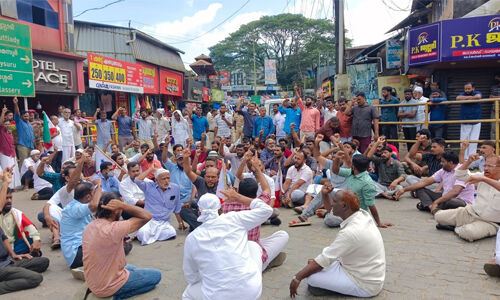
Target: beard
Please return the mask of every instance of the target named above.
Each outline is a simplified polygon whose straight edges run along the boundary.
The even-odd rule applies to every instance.
[[[150,157],[152,158],[148,157],[145,159],[149,162],[152,162],[154,158],[155,157]]]
[[[177,164],[178,168],[181,170],[183,170],[183,165],[181,165]]]
[[[308,108],[309,107],[313,104],[310,102],[305,104]]]
[[[12,207],[11,205],[5,205],[2,210],[2,214],[3,213],[5,214],[10,212]]]

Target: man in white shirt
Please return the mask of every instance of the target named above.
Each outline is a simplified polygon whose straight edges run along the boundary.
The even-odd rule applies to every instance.
[[[285,116],[284,116],[278,111],[279,105],[274,103],[273,108],[273,113],[272,117],[275,128],[276,142],[279,143],[279,140],[282,139],[286,138],[286,134],[284,131]]]
[[[333,99],[330,97],[329,96],[326,100],[326,108],[327,109],[323,108],[321,101],[319,104],[321,104],[320,109],[320,111],[324,117],[324,123],[325,123],[333,117],[336,117],[337,113],[337,112],[335,109],[335,107]]]
[[[30,151],[30,157],[24,160],[22,165],[20,175],[21,173],[21,183],[24,183],[24,189],[28,189],[32,184],[33,180],[33,176],[35,172],[35,166],[38,161],[40,157],[40,151],[35,149]]]
[[[446,229],[454,231],[459,237],[470,242],[497,234],[499,228],[500,218],[500,157],[495,155],[487,158],[484,168],[484,173],[478,173],[472,174],[467,170],[473,162],[479,160],[479,154],[472,154],[467,161],[456,170],[454,175],[457,180],[470,184],[477,184],[477,195],[473,203],[465,206],[449,210],[440,210],[435,213],[434,217],[438,224],[436,226],[437,229]]]
[[[69,119],[72,111],[68,108],[63,109],[63,118],[59,120],[59,125],[61,133],[62,141],[62,155],[61,164],[71,157],[75,156],[75,148],[73,132],[73,128],[75,127],[79,130],[81,129],[81,125],[78,123],[76,123]]]
[[[198,202],[200,213],[198,221],[204,223],[186,237],[184,251],[183,272],[188,285],[183,294],[182,299],[223,299],[254,300],[260,297],[262,290],[262,248],[256,242],[248,241],[248,231],[258,226],[267,220],[272,214],[272,208],[260,199],[253,199],[243,196],[232,190],[220,191],[224,194],[226,202],[238,202],[250,207],[250,210],[235,212],[230,212],[219,216],[220,200],[216,195],[208,193],[203,195]]]
[[[153,134],[154,136],[153,124],[151,120],[147,118],[147,113],[145,109],[141,109],[138,106],[138,110],[140,109],[140,116],[142,118],[136,118],[137,110],[135,115],[134,113],[133,119],[138,125],[138,138],[141,145],[146,144],[151,148],[155,147],[154,146],[152,140]]]
[[[221,104],[219,110],[219,114],[216,115],[215,120],[214,133],[214,137],[221,137],[230,138],[231,134],[231,127],[233,122],[232,117],[232,115],[227,112],[227,109],[225,104]]]
[[[140,189],[134,181],[136,177],[140,176],[140,165],[136,162],[130,162],[127,166],[128,172],[128,176],[121,181],[119,187],[119,191],[123,199],[126,204],[144,207],[145,203],[145,196],[144,192]],[[121,216],[125,219],[128,219],[132,216],[125,212],[123,212]]]
[[[312,183],[313,175],[312,170],[305,164],[306,160],[306,155],[301,149],[295,153],[294,158],[294,165],[289,168],[287,172],[286,179],[283,185],[284,197],[284,202],[290,207],[303,205],[305,202],[305,195],[308,186]]]
[[[155,132],[158,136],[158,141],[164,141],[171,129],[170,121],[169,118],[165,117],[165,110],[162,108],[158,108],[155,113],[156,117],[154,120],[155,130]]]
[[[423,96],[423,91],[422,87],[417,86],[416,88],[415,86],[413,93],[413,97],[416,101],[420,103],[424,103],[429,101],[429,99]],[[416,117],[416,121],[421,122],[425,121],[425,107],[424,105],[420,105],[417,109]],[[424,124],[418,124],[416,130],[418,131],[422,129],[423,129]]]
[[[63,140],[62,136],[61,129],[59,126],[60,120],[57,116],[54,115],[50,117],[51,121],[56,129],[56,132],[51,136],[52,140],[52,147],[47,151],[56,151],[57,153],[52,160],[51,165],[53,169],[57,172],[60,172],[61,167],[63,160],[62,162],[63,152]]]
[[[32,195],[31,199],[34,200],[48,200],[52,197],[53,193],[52,184],[49,182],[39,177],[36,173],[33,175],[34,189],[37,191]],[[54,172],[53,168],[48,164],[44,165],[44,170],[47,172]],[[34,166],[35,171],[40,163],[40,160],[38,160]]]
[[[336,192],[332,204],[332,214],[341,217],[344,221],[340,224],[341,229],[332,244],[324,249],[316,258],[294,276],[290,284],[290,296],[295,298],[301,280],[307,278],[309,290],[314,296],[324,296],[339,293],[346,295],[360,297],[373,297],[381,291],[384,283],[386,265],[384,244],[380,233],[370,214],[366,211],[360,208],[360,203],[357,194],[348,190]]]

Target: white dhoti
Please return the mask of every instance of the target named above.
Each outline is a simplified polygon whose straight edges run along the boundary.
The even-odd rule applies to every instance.
[[[198,280],[198,282],[188,285],[184,291],[182,295],[182,300],[203,300],[202,286],[202,282]],[[250,259],[256,263],[259,268],[260,274],[262,271],[262,249],[260,245],[253,241],[249,241],[248,246],[250,250]],[[259,288],[262,290],[262,283]],[[288,239],[288,235],[286,235],[287,241]],[[260,290],[259,295],[262,294]],[[282,236],[281,232],[279,236]],[[262,282],[262,280],[259,281]],[[261,242],[262,244],[262,239]]]
[[[9,185],[9,188],[13,189],[21,185],[21,178],[17,161],[15,157],[6,156],[6,155],[0,153],[0,165],[2,172],[5,168],[9,167],[13,167],[14,165],[13,172],[13,176],[12,181]]]
[[[147,245],[153,243],[157,241],[163,241],[171,238],[176,236],[176,230],[172,227],[168,221],[163,221],[152,219],[146,224],[137,231],[137,237],[140,242],[141,240],[141,245]]]
[[[262,246],[267,251],[268,257],[266,261],[263,265],[262,270],[266,269],[272,260],[274,260],[283,249],[286,245],[289,239],[289,234],[285,231],[281,230],[274,233],[270,236],[265,238],[260,238],[260,242]]]
[[[358,297],[373,297],[362,289],[355,283],[350,279],[343,269],[339,261],[335,261],[330,267],[312,275],[308,277],[307,281],[308,285],[315,287],[324,289],[347,295]]]
[[[62,153],[61,166],[62,168],[62,164],[65,162],[69,159],[75,156],[75,149],[74,145],[69,145],[71,146],[63,146],[62,148]]]

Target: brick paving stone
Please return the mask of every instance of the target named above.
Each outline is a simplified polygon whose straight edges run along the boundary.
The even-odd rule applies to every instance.
[[[399,202],[376,199],[376,205],[382,221],[394,223],[396,227],[381,229],[386,251],[387,269],[385,287],[376,299],[500,299],[500,279],[487,277],[483,270],[483,264],[493,257],[495,242],[494,237],[471,243],[461,239],[452,232],[436,230],[434,220],[430,214],[417,211],[415,207],[417,200],[405,195]],[[322,219],[311,217],[312,226],[289,228],[286,224],[297,217],[293,210],[281,209],[281,219],[283,223],[280,227],[266,226],[262,227],[262,236],[267,236],[278,230],[286,230],[290,236],[290,241],[285,250],[288,259],[281,267],[266,271],[263,275],[263,293],[261,299],[289,299],[289,284],[293,275],[301,269],[309,258],[314,258],[322,249],[333,241],[339,229],[332,229],[325,226]],[[176,239],[142,247],[138,242],[134,242],[134,248],[127,257],[127,262],[140,267],[161,269],[162,273],[162,280],[157,288],[145,295],[135,297],[132,299],[179,299],[186,285],[182,271],[182,259],[184,242],[187,232],[179,232]],[[42,299],[71,299],[84,284],[72,278],[60,250],[50,251],[50,237],[48,229],[41,228],[42,252],[52,260],[48,271],[44,273],[44,280],[38,288],[31,290],[2,295],[2,299],[22,299],[35,295]],[[33,190],[14,193],[14,206],[22,210],[37,225],[36,215],[46,202],[29,200]],[[305,281],[300,286],[298,299],[355,299],[351,297],[314,297],[307,292],[307,285]],[[177,223],[172,217],[172,225]]]

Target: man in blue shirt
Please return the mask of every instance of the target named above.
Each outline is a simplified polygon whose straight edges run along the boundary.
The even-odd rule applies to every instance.
[[[394,106],[384,107],[383,105],[399,104],[400,102],[398,99],[391,95],[392,87],[386,86],[382,88],[382,98],[380,101],[381,108],[380,109],[381,112],[380,119],[381,122],[394,122],[398,121],[398,107]],[[398,133],[396,124],[387,124],[383,125],[380,125],[380,134],[386,136],[387,139],[398,139]],[[395,143],[395,147],[399,148],[399,144]]]
[[[134,123],[131,117],[126,115],[126,109],[123,107],[119,107],[117,111],[112,115],[111,119],[117,121],[119,146],[121,151],[124,151],[123,148],[134,140],[135,135],[134,128]]]
[[[207,132],[209,128],[209,124],[207,119],[202,114],[202,108],[197,106],[196,111],[196,115],[192,116],[192,110],[188,111],[193,127],[193,137],[195,141],[195,142],[200,141],[201,141],[202,135],[202,134]]]
[[[170,172],[171,182],[176,184],[180,187],[182,187],[180,190],[180,200],[183,206],[188,203],[191,199],[192,193],[192,183],[184,171],[183,166],[183,157],[180,152],[175,156],[176,160],[176,163],[173,163],[168,157],[168,145],[170,144],[171,138],[169,137],[163,149],[162,161],[164,168]],[[181,145],[180,150],[181,151],[183,150]]]
[[[245,108],[241,108],[244,99],[240,99],[240,101],[236,109],[236,113],[241,114],[244,118],[243,133],[245,138],[251,139],[253,134],[253,128],[255,120],[258,117],[256,111],[256,104],[254,103],[249,103],[247,108],[245,111]]]
[[[119,193],[119,189],[120,183],[116,177],[113,168],[113,164],[109,162],[103,162],[100,166],[100,173],[97,174],[93,176],[92,180],[99,179],[100,179],[102,183],[102,191],[105,192],[114,192]]]
[[[254,122],[253,129],[253,135],[252,133],[253,138],[259,137],[260,135],[261,130],[262,132],[262,139],[264,140],[270,135],[274,133],[274,128],[273,119],[270,117],[266,115],[266,111],[265,107],[260,107],[259,109],[260,117],[257,117]]]
[[[285,98],[282,104],[278,109],[279,112],[286,115],[284,127],[284,131],[286,134],[286,140],[288,141],[288,145],[292,148],[293,142],[293,138],[291,134],[291,128],[290,124],[294,123],[296,129],[300,128],[301,118],[301,111],[295,98],[291,98],[291,106],[288,105],[289,99]],[[294,145],[297,146],[299,145]]]
[[[63,255],[68,265],[72,269],[78,268],[83,266],[82,241],[82,234],[85,228],[92,220],[92,213],[96,211],[101,195],[101,183],[98,183],[96,189],[91,183],[85,182],[76,185],[74,189],[74,199],[66,205],[62,212],[62,216],[60,221],[61,247]]]
[[[141,244],[145,245],[160,241],[171,239],[176,237],[176,230],[170,225],[169,221],[172,213],[174,213],[179,225],[178,228],[184,230],[185,226],[179,214],[181,210],[180,193],[180,189],[178,185],[170,182],[170,172],[162,168],[156,170],[153,164],[147,171],[136,177],[134,181],[145,194],[145,210],[152,214],[153,218],[145,225],[138,230],[137,237]],[[143,180],[154,171],[156,182],[147,182]]]
[[[18,100],[15,96],[13,100],[14,106],[14,120],[16,124],[17,133],[18,137],[18,143],[16,147],[17,152],[20,163],[30,156],[30,152],[34,147],[34,131],[29,121],[29,112],[24,110],[21,114],[18,104]]]
[[[430,121],[440,121],[445,120],[446,114],[446,105],[432,105],[429,107],[430,117]],[[437,137],[444,138],[444,132],[445,124],[429,124],[429,129],[431,132],[433,138]],[[430,103],[439,103],[447,100],[444,94],[441,90],[432,90],[431,94]]]
[[[482,119],[481,108],[481,103],[473,103],[469,104],[461,104],[460,116],[460,120],[477,120]],[[478,140],[479,138],[481,127],[481,123],[462,123],[460,133],[460,140]],[[475,85],[471,82],[467,82],[464,86],[464,92],[460,93],[456,98],[456,100],[478,100],[482,98],[481,92],[475,90]],[[465,157],[469,157],[471,154],[475,154],[477,151],[477,143],[471,143],[468,149],[466,150]]]

